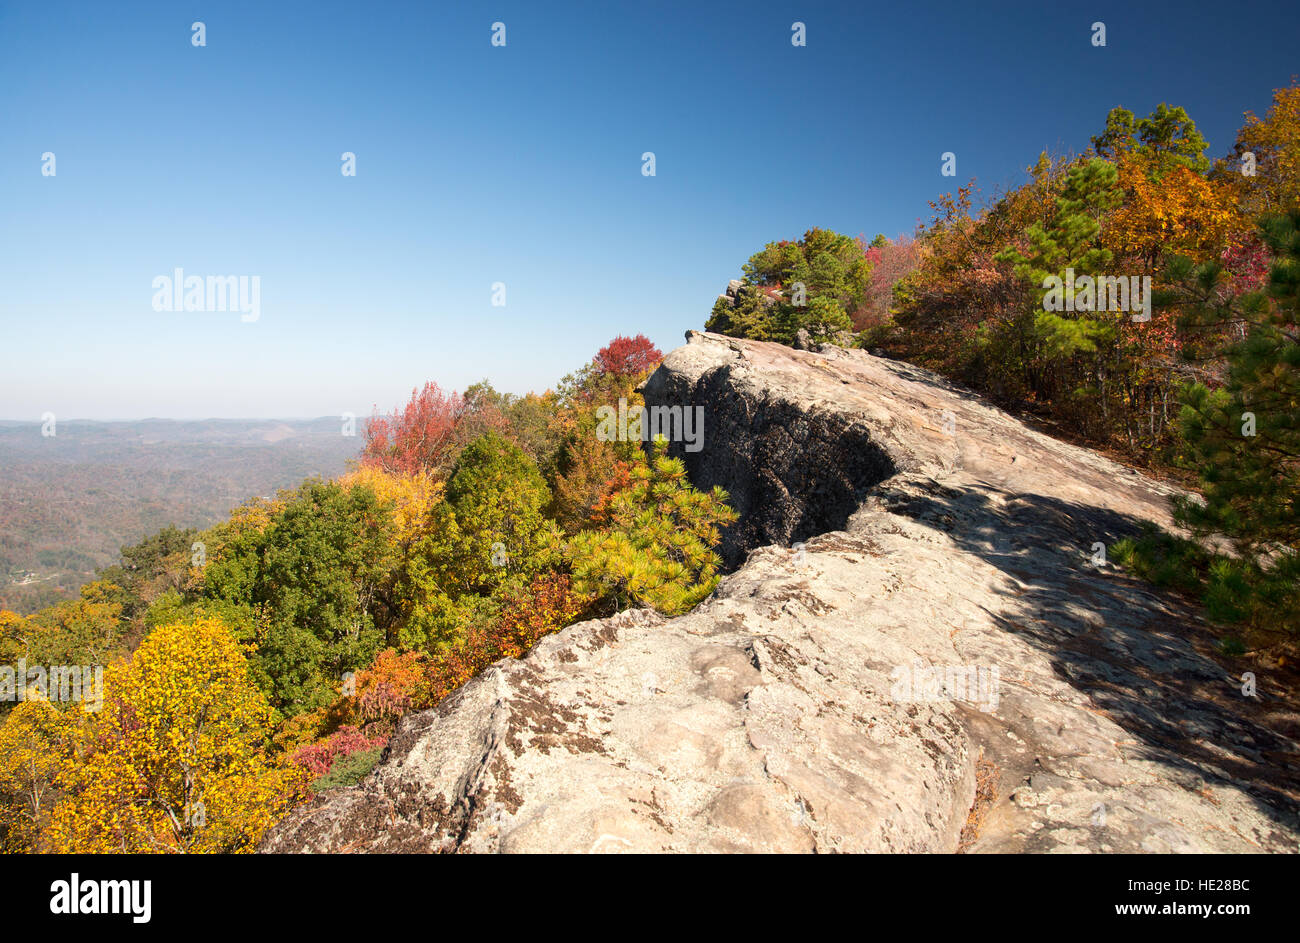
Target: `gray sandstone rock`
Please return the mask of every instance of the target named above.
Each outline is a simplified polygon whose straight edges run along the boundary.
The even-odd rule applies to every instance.
[[[542,641],[525,659],[501,661],[436,708],[404,719],[379,768],[358,786],[329,792],[287,818],[265,839],[263,851],[686,852],[953,852],[971,819],[964,850],[975,852],[1295,852],[1298,846],[1296,717],[1262,680],[1256,700],[1240,695],[1240,681],[1212,652],[1213,633],[1188,604],[1091,560],[1094,543],[1108,544],[1146,520],[1168,526],[1169,488],[1085,450],[1045,437],[928,371],[828,345],[811,352],[693,332],[645,385],[648,404],[703,407],[705,448],[693,454],[674,444],[698,487],[727,487],[742,518],[727,532],[723,553],[735,569],[703,605],[679,619],[639,611],[573,626]],[[977,777],[996,788],[996,799],[972,813]]]

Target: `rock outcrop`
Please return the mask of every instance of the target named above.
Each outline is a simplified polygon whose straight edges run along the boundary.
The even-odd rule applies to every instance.
[[[1086,450],[1046,437],[927,371],[836,347],[809,352],[693,332],[645,385],[647,403],[704,409],[704,449],[681,453],[697,486],[727,487],[743,516],[727,535],[726,556],[737,568],[695,612],[669,621],[646,611],[575,625],[542,641],[526,659],[501,661],[433,710],[405,717],[379,768],[357,787],[333,791],[296,811],[267,837],[264,851],[444,851],[1295,852],[1299,844],[1297,716],[1284,692],[1262,672],[1255,698],[1212,648],[1214,635],[1191,606],[1093,560],[1095,551],[1148,520],[1167,525],[1169,488]]]

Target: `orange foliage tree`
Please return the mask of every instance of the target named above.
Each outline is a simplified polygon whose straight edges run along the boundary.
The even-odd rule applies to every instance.
[[[1173,166],[1159,181],[1152,179],[1150,163],[1132,152],[1125,152],[1116,159],[1120,186],[1125,194],[1123,204],[1112,213],[1102,231],[1102,245],[1112,251],[1117,261],[1126,260],[1140,264],[1142,273],[1149,274],[1156,270],[1163,254],[1169,252],[1180,254],[1199,262],[1218,257],[1227,247],[1240,244],[1249,224],[1238,209],[1231,189],[1182,165]]]
[[[566,574],[548,573],[535,578],[527,588],[507,601],[498,617],[469,631],[464,643],[431,663],[427,696],[430,703],[437,703],[497,660],[522,657],[543,637],[571,623],[588,605],[590,598],[575,594],[570,578]]]
[[[1251,212],[1259,214],[1275,214],[1300,205],[1300,87],[1293,78],[1292,86],[1275,91],[1272,105],[1263,120],[1250,112],[1245,112],[1246,123],[1239,133],[1238,155],[1249,152],[1254,156],[1255,174],[1249,175],[1242,172],[1244,166],[1239,157],[1226,168],[1229,178],[1240,185],[1244,191],[1243,201]]]

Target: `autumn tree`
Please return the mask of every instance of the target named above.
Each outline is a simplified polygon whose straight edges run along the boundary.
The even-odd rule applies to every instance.
[[[436,383],[428,382],[422,388],[416,389],[405,407],[385,415],[375,414],[366,424],[362,460],[379,466],[388,471],[411,473],[422,469],[443,470],[454,457],[454,450],[457,443],[457,426],[464,409],[464,398],[454,392],[444,392]]]
[[[599,434],[599,422],[594,407],[587,407],[574,416],[556,458],[553,503],[554,518],[568,534],[588,527],[593,510],[606,492],[610,481],[623,466],[638,460],[642,446],[641,439],[634,437],[629,441],[620,441]],[[631,393],[626,397],[627,411],[645,407],[641,394]],[[617,409],[616,404],[609,404],[611,409]]]
[[[68,769],[76,761],[73,753],[77,719],[73,712],[62,712],[43,698],[29,697],[16,705],[0,727],[0,851],[8,853],[24,853],[44,850],[39,835],[48,823],[50,812],[69,782]]]
[[[231,633],[216,620],[158,628],[143,641],[129,662],[111,667],[106,676],[104,709],[93,717],[82,744],[84,755],[70,766],[71,794],[55,808],[46,836],[53,850],[73,853],[250,852],[303,784],[303,773],[273,761],[267,754],[273,711],[250,677],[248,663]]]
[[[608,526],[578,533],[567,545],[577,591],[599,597],[611,612],[635,605],[648,605],[669,615],[688,611],[709,594],[717,583],[720,560],[714,549],[721,538],[717,528],[734,520],[737,514],[727,505],[727,492],[717,487],[707,494],[690,486],[682,460],[666,456],[667,443],[661,438],[655,442],[650,459],[631,469],[631,486],[613,496],[608,503]]]
[[[486,379],[468,387],[464,394],[465,405],[457,429],[457,449],[487,433],[494,433],[519,447],[540,467],[548,467],[552,461],[561,436],[553,421],[558,405],[556,393],[549,391],[543,394],[529,393],[519,396],[498,391]]]
[[[361,465],[339,478],[338,483],[344,489],[362,488],[370,491],[387,510],[391,527],[390,538],[400,551],[408,548],[420,535],[432,508],[443,499],[444,485],[433,473],[424,469],[409,473],[388,472],[375,465]]]
[[[26,618],[9,610],[0,609],[0,664],[13,664],[19,657],[26,657],[30,644],[30,624]]]
[[[28,621],[25,655],[29,661],[50,665],[102,665],[123,652],[123,607],[120,587],[107,581],[98,580],[82,586],[77,599],[59,603],[33,615]]]
[[[894,286],[917,268],[921,262],[921,246],[916,239],[903,237],[895,242],[884,241],[882,245],[872,244],[876,253],[869,283],[864,291],[861,305],[854,315],[854,328],[859,331],[886,324],[890,320]]]
[[[644,338],[631,340],[630,346],[617,337],[589,364],[560,381],[553,427],[557,433],[557,447],[548,471],[552,483],[553,499],[551,515],[567,534],[588,527],[593,509],[606,491],[609,482],[623,465],[639,460],[643,443],[637,434],[612,437],[601,433],[597,412],[603,407],[630,416],[644,407],[644,398],[635,388],[660,355]],[[629,420],[628,433],[633,433],[637,425]]]
[[[1148,166],[1143,159],[1125,153],[1118,160],[1119,185],[1125,193],[1123,202],[1108,222],[1102,242],[1117,257],[1135,260],[1143,272],[1154,273],[1165,253],[1180,254],[1199,262],[1221,255],[1226,248],[1235,244],[1247,223],[1237,208],[1231,190],[1183,166],[1174,166],[1158,182],[1152,180]]]
[[[595,364],[599,373],[618,377],[639,378],[655,367],[663,358],[662,352],[643,334],[638,334],[632,337],[617,336],[608,344],[596,353]]]
[[[358,753],[367,753],[371,767],[378,758],[378,753],[387,742],[387,736],[371,736],[351,725],[344,725],[321,741],[300,748],[291,756],[291,762],[307,770],[314,778],[312,789],[319,790],[339,784],[336,777],[332,782],[322,782],[321,778],[329,774],[338,762]]]
[[[862,339],[867,345],[886,348],[891,354],[943,372],[1011,402],[1046,397],[1052,385],[1032,317],[1032,293],[1011,270],[1011,265],[995,258],[1010,242],[1029,247],[1024,235],[1029,226],[1050,224],[1063,183],[1065,162],[1043,153],[1029,169],[1030,182],[1003,195],[989,207],[976,211],[974,181],[931,202],[932,218],[916,239],[914,264],[893,283],[888,302],[889,320]]]
[[[409,710],[429,705],[429,656],[421,651],[400,652],[395,649],[386,649],[377,656],[374,663],[356,675],[354,691],[342,700],[340,719],[343,725],[350,724],[370,731],[377,727],[390,734],[400,716]]]
[[[1247,111],[1245,124],[1239,132],[1235,158],[1223,168],[1227,177],[1242,190],[1242,201],[1248,211],[1260,215],[1281,213],[1300,205],[1300,86],[1293,81],[1292,85],[1275,91],[1271,106],[1263,119]],[[1242,159],[1248,152],[1253,162],[1253,167]],[[1254,169],[1254,174],[1242,172]]]
[[[591,603],[590,596],[575,590],[571,578],[566,574],[551,572],[537,575],[525,586],[513,586],[505,592],[500,606],[491,617],[471,623],[458,643],[434,655],[430,662],[426,682],[420,693],[431,704],[436,704],[500,658],[524,656],[541,638],[570,624],[584,612]]]

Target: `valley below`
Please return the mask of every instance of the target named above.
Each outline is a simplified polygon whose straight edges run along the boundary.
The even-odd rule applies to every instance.
[[[53,436],[42,435],[42,422],[0,422],[0,608],[27,614],[74,595],[97,569],[117,563],[120,549],[168,526],[201,529],[227,517],[232,508],[255,496],[273,494],[316,474],[328,478],[341,474],[360,449],[361,437],[343,435],[340,419],[328,417],[309,420],[147,420],[112,422],[60,420]]]

